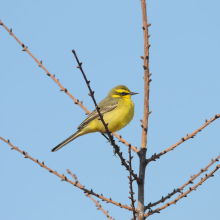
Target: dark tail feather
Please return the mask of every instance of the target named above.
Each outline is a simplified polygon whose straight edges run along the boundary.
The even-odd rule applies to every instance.
[[[81,135],[79,135],[80,131],[78,131],[72,135],[58,145],[51,150],[53,152],[57,151],[58,150],[67,144],[75,139],[79,136]]]

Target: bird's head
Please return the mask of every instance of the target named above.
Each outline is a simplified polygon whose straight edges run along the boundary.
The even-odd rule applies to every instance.
[[[131,96],[139,93],[131,92],[126,86],[122,85],[118,85],[120,86],[117,86],[110,90],[110,92],[108,94],[109,97],[114,98],[123,98],[130,99]]]

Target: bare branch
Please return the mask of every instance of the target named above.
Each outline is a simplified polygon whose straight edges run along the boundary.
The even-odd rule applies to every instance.
[[[108,211],[105,211],[99,203],[99,201],[96,201],[90,194],[86,193],[86,196],[90,198],[96,205],[97,209],[102,211],[106,216],[107,218],[111,220],[116,220],[114,219],[110,216],[109,217]],[[77,175],[72,174],[70,170],[68,168],[67,170],[68,174],[69,174],[75,179],[75,183],[79,185],[80,187],[84,187],[82,185],[78,180],[76,176]]]
[[[143,25],[144,44],[144,55],[143,59],[144,65],[143,64],[144,72],[144,110],[142,126],[142,135],[141,148],[147,148],[147,134],[148,126],[149,108],[149,85],[150,81],[149,79],[150,75],[149,70],[149,50],[150,44],[149,46],[148,27],[151,25],[147,23],[147,17],[146,4],[146,0],[141,0],[142,15]]]
[[[141,125],[142,129],[141,147],[139,152],[138,153],[139,158],[140,162],[139,169],[139,178],[141,178],[142,182],[143,183],[138,185],[138,206],[137,208],[138,212],[137,216],[138,220],[143,220],[144,218],[144,188],[145,174],[146,164],[145,166],[147,147],[147,133],[148,129],[149,107],[149,86],[150,82],[149,63],[149,46],[150,48],[149,42],[148,27],[151,25],[147,23],[147,13],[146,0],[141,0],[142,17],[143,23],[142,30],[143,28],[144,42],[144,56],[140,58],[142,58],[144,63],[143,67],[144,69],[144,107],[143,120]]]
[[[90,81],[88,81],[86,76],[82,68],[82,62],[80,62],[76,54],[75,50],[72,50],[73,53],[75,57],[78,64],[77,68],[79,68],[84,78],[90,92],[88,95],[91,96],[92,99],[95,105],[95,107],[99,115],[100,119],[102,122],[105,128],[105,132],[106,132],[109,138],[111,145],[113,145],[115,153],[120,157],[122,165],[126,167],[127,170],[129,170],[129,167],[122,155],[122,152],[119,151],[119,146],[115,144],[115,141],[113,137],[108,129],[108,124],[105,123],[103,116],[100,112],[100,108],[99,108],[94,96],[94,90],[93,92],[90,86]],[[130,171],[132,175],[138,183],[141,183],[141,181],[133,171]]]
[[[220,168],[220,164],[218,164],[214,170],[208,174],[205,174],[205,177],[200,179],[202,180],[200,181],[195,185],[193,187],[189,187],[189,190],[184,193],[180,194],[177,198],[170,202],[165,204],[165,205],[152,211],[151,209],[147,214],[144,214],[144,217],[148,217],[153,214],[156,213],[160,213],[160,211],[164,209],[173,204],[176,204],[181,198],[186,197],[187,197],[187,193],[188,194],[194,190],[197,190],[195,189],[210,177],[211,177],[215,176],[213,174]]]
[[[166,200],[170,198],[175,194],[178,192],[182,192],[181,191],[180,189],[175,189],[171,192],[173,193],[170,193],[165,197],[162,196],[162,198],[156,202],[152,203],[151,202],[146,206],[145,207],[145,212],[147,209],[151,209],[151,207],[158,205],[160,203],[162,203]]]
[[[189,184],[193,184],[193,180],[195,179],[204,172],[207,171],[210,166],[216,162],[219,161],[220,157],[220,154],[219,156],[214,159],[215,160],[211,159],[211,161],[206,167],[201,169],[199,173],[195,175],[192,175],[190,180],[185,183],[185,184],[178,189],[183,190],[185,187],[186,186]]]
[[[24,44],[20,42],[18,38],[13,34],[12,29],[9,30],[0,19],[0,25],[1,25],[8,31],[10,35],[14,37],[14,38],[23,48],[22,52],[23,51],[26,51],[38,64],[38,66],[42,68],[50,78],[52,78],[57,85],[61,88],[60,91],[64,91],[73,101],[74,99],[74,103],[78,105],[88,114],[92,113],[83,105],[83,101],[79,101],[79,99],[77,99],[65,88],[62,85],[59,81],[59,80],[55,78],[55,74],[53,75],[47,70],[43,64],[42,60],[40,61],[29,51],[28,47],[24,45]],[[117,133],[113,133],[121,142],[129,147],[129,143],[120,137]],[[135,147],[131,146],[131,149],[136,152],[138,152],[138,151]]]
[[[182,137],[180,141],[170,147],[158,154],[155,153],[155,154],[150,157],[152,158],[146,159],[146,164],[147,164],[152,161],[157,161],[155,160],[160,158],[160,156],[161,156],[172,150],[187,140],[191,139],[189,138],[194,138],[198,132],[200,132],[207,126],[220,117],[220,113],[218,114],[217,114],[212,118],[208,121],[207,119],[206,121],[202,126],[193,132],[189,135],[188,136],[188,133],[186,137]]]
[[[112,134],[117,138],[119,139],[119,142],[121,142],[129,147],[131,147],[131,148],[134,152],[138,153],[140,151],[136,148],[138,147],[134,147],[124,139],[123,140],[122,136],[117,134],[118,133],[113,132]]]
[[[129,192],[130,196],[128,197],[131,201],[131,204],[130,204],[133,209],[133,219],[131,220],[136,220],[136,213],[134,204],[136,200],[135,201],[133,196],[135,193],[133,192],[132,181],[133,183],[134,179],[132,179],[132,173],[131,175],[132,167],[132,160],[133,156],[131,156],[131,150],[130,146],[128,150],[129,156],[129,162],[128,160],[129,165],[129,169],[130,175],[128,176],[129,182],[129,186],[130,190]]]
[[[16,147],[10,143],[9,139],[6,141],[4,138],[0,137],[0,139],[6,143],[11,146],[11,150],[16,150],[25,156],[24,157],[24,158],[28,158],[38,164],[42,167],[49,171],[49,172],[54,174],[60,178],[62,180],[60,181],[65,181],[71,184],[84,191],[84,193],[87,193],[95,196],[101,199],[103,200],[101,201],[106,201],[106,203],[110,203],[120,207],[120,208],[124,208],[130,211],[133,211],[133,208],[126,205],[124,205],[118,202],[113,201],[111,198],[108,199],[101,194],[101,195],[98,194],[94,192],[93,192],[92,188],[91,190],[86,189],[85,187],[81,186],[75,182],[72,181],[68,179],[67,178],[63,173],[62,175],[58,173],[59,172],[53,170],[44,164],[44,161],[40,162],[39,163],[38,159],[34,159],[33,157],[29,156],[27,152],[21,150],[17,147]]]
[[[198,174],[194,175],[192,175],[189,181],[188,181],[179,188],[178,189],[174,189],[172,193],[169,193],[166,197],[162,197],[161,199],[154,203],[150,203],[146,206],[145,207],[145,212],[147,208],[148,209],[149,209],[154,206],[155,206],[160,203],[161,203],[170,198],[175,194],[179,192],[179,193],[189,184],[193,184],[193,180],[195,179],[204,172],[208,170],[209,167],[217,161],[219,161],[220,157],[220,154],[219,156],[214,159],[214,160],[212,159],[210,163],[204,168],[202,168]]]

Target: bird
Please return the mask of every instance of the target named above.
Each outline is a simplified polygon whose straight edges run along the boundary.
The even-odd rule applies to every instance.
[[[100,113],[101,113],[106,124],[108,123],[108,129],[110,133],[120,130],[126,126],[132,119],[134,115],[134,104],[131,98],[131,96],[139,93],[132,92],[124,85],[118,85],[110,90],[106,98],[101,101],[98,105]],[[50,151],[54,152],[58,150],[70,142],[79,137],[86,134],[95,132],[99,132],[103,134],[105,133],[105,128],[102,122],[99,117],[97,110],[96,109],[90,113],[86,118],[78,127],[76,132],[58,145]]]

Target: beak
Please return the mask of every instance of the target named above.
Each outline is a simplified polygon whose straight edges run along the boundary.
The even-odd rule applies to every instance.
[[[129,95],[135,95],[140,93],[130,92]]]

